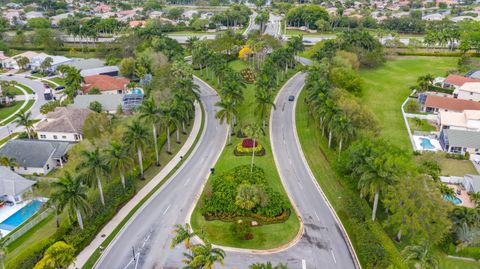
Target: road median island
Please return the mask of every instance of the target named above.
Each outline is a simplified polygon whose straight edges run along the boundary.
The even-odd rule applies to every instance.
[[[254,175],[260,173],[258,182],[250,180],[248,184],[242,188],[246,189],[251,188],[255,191],[270,193],[272,201],[285,201],[287,211],[283,211],[277,215],[273,215],[263,212],[257,208],[250,210],[243,208],[243,213],[227,212],[211,214],[206,214],[208,210],[205,206],[206,198],[213,189],[218,189],[221,176],[235,177],[234,181],[247,182],[248,174],[250,174],[252,155],[236,156],[233,151],[242,143],[245,137],[241,135],[242,131],[237,127],[229,145],[227,136],[224,148],[216,162],[214,175],[210,175],[198,195],[198,200],[187,221],[191,223],[192,229],[200,235],[195,240],[200,241],[207,240],[216,246],[228,251],[251,253],[271,253],[283,250],[295,244],[301,236],[303,230],[301,221],[293,207],[280,178],[274,161],[267,126],[264,134],[258,141],[264,151],[264,156],[254,156]],[[254,112],[254,101],[255,88],[253,84],[248,84],[244,91],[245,101],[239,108],[239,117],[240,121],[237,126],[246,125],[253,122]],[[246,222],[250,224],[244,237],[236,231],[237,227]],[[211,85],[215,84],[215,78],[201,78]],[[230,202],[233,201],[236,189],[230,189]],[[289,71],[287,78],[298,72],[294,69]],[[231,64],[241,66],[238,62],[234,60]],[[280,209],[269,205],[264,208]],[[259,215],[254,214],[259,212],[264,213]],[[236,206],[233,202],[230,206]]]

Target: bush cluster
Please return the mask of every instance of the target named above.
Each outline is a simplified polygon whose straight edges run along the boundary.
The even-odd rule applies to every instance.
[[[470,156],[469,157],[468,151],[465,155],[453,153],[448,153],[446,154],[446,158],[458,160],[468,160]]]
[[[249,138],[242,140],[242,147],[245,148],[250,148],[257,147],[258,143],[259,145],[258,141],[254,141],[253,139]]]
[[[250,84],[255,82],[255,75],[252,69],[250,68],[246,68],[242,70],[241,69],[241,74],[246,83],[248,83]]]
[[[205,196],[203,206],[201,209],[202,214],[207,220],[218,219],[226,221],[231,221],[236,218],[247,216],[265,222],[276,222],[288,219],[290,210],[288,201],[284,195],[273,190],[267,183],[263,169],[254,166],[251,173],[249,165],[242,165],[228,171],[220,175],[213,177],[211,181],[211,192]],[[238,188],[242,184],[249,184],[261,190],[263,201],[250,209],[241,208],[236,201],[237,200]]]
[[[259,143],[258,142],[254,143],[257,145],[255,147],[251,147],[253,146],[253,141],[252,144],[251,143],[250,147],[245,147],[243,146],[244,142],[240,142],[234,150],[234,154],[237,156],[242,156],[251,155],[254,150],[256,156],[264,156],[265,154],[265,150],[263,146]],[[246,138],[244,141],[247,140]]]

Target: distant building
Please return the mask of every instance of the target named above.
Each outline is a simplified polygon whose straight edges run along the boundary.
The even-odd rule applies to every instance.
[[[480,110],[480,103],[472,101],[453,98],[439,96],[431,95],[427,95],[425,101],[422,105],[422,111],[427,112],[434,113],[438,113],[441,111],[445,111],[462,112],[466,110]]]
[[[7,142],[0,150],[0,156],[4,156],[15,159],[18,164],[18,167],[14,167],[14,171],[20,174],[41,174],[45,175],[56,167],[61,167],[67,160],[66,154],[70,147],[71,143],[56,141],[46,141],[30,139],[15,139]]]
[[[115,77],[119,75],[119,67],[117,66],[104,66],[102,67],[94,68],[81,70],[80,73],[81,76],[84,77],[92,76],[97,75],[103,75]]]
[[[478,131],[463,130],[451,129],[444,129],[440,132],[439,141],[444,151],[451,153],[465,154],[467,151],[471,154],[476,154],[480,153],[480,132]]]
[[[27,191],[31,191],[31,187],[37,182],[35,181],[26,179],[14,172],[9,168],[0,166],[0,197],[2,197],[3,201],[9,201],[15,203],[13,204],[23,201],[22,195]]]
[[[30,11],[25,14],[25,17],[27,20],[37,18],[44,18],[44,16],[42,12],[34,11]]]
[[[440,127],[440,129],[456,129],[465,130],[480,131],[480,110],[464,110],[463,112],[441,111],[438,116],[438,124]]]
[[[73,59],[73,61],[69,63],[67,63],[67,65],[75,68],[80,71],[88,69],[92,69],[96,68],[103,67],[105,66],[104,61],[95,58],[91,58],[89,59]]]
[[[455,90],[454,92],[454,96],[459,99],[468,100],[479,102],[480,102],[480,81],[478,82],[469,82],[464,84],[460,87]]]
[[[55,111],[47,113],[46,118],[39,123],[38,124],[35,129],[39,140],[66,141],[74,142],[83,140],[83,128],[85,120],[91,112],[89,109],[81,109],[61,107],[57,107]]]
[[[32,57],[30,61],[30,68],[33,70],[39,70],[41,69],[41,65],[45,59],[50,58],[52,59],[51,65],[47,70],[51,72],[55,71],[58,67],[58,66],[67,64],[74,61],[72,59],[62,56],[54,56],[43,53],[41,53],[36,56]]]

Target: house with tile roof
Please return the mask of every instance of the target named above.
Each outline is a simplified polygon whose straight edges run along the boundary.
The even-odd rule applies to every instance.
[[[468,100],[473,101],[480,102],[480,81],[478,82],[469,82],[465,83],[454,91],[454,96],[459,99]]]
[[[67,160],[67,153],[70,148],[71,144],[67,142],[53,141],[46,141],[30,139],[15,139],[7,142],[0,150],[0,156],[3,156],[15,159],[19,167],[13,167],[13,169],[16,173],[23,174],[41,174],[45,175],[53,169],[57,167],[62,167]]]
[[[93,75],[84,77],[84,82],[82,88],[83,93],[89,93],[93,88],[97,88],[103,94],[119,94],[126,93],[126,85],[130,83],[129,79],[121,77],[113,77],[106,75]]]
[[[423,102],[421,108],[423,112],[427,112],[436,114],[441,111],[445,111],[462,112],[466,110],[480,110],[480,102],[447,97],[432,95],[427,95],[424,104]]]
[[[455,89],[462,86],[466,83],[471,82],[480,82],[480,80],[474,78],[466,77],[460,75],[450,74],[444,79],[440,81],[436,82],[436,84],[440,84],[441,87],[446,88],[451,88]]]
[[[35,128],[39,140],[60,141],[75,142],[83,140],[83,129],[84,123],[89,114],[93,112],[88,109],[60,107],[57,107],[55,111],[47,113],[46,118],[37,124]]]

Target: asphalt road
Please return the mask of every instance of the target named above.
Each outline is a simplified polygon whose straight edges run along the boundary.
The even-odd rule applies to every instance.
[[[95,268],[115,269],[128,268],[160,268],[167,263],[167,258],[175,260],[177,265],[181,265],[181,251],[170,251],[170,245],[173,226],[178,223],[182,224],[186,222],[190,210],[195,204],[195,198],[199,195],[203,185],[206,181],[211,167],[213,167],[224,145],[226,138],[226,125],[220,125],[215,118],[216,109],[214,105],[219,99],[215,92],[200,81],[194,80],[200,86],[201,98],[205,106],[206,118],[204,130],[195,150],[189,158],[177,172],[137,213],[105,251]],[[136,260],[132,259],[135,252]]]
[[[280,22],[282,18],[282,17],[275,15],[272,13],[270,13],[269,21],[268,22],[266,26],[264,34],[273,35],[271,36],[277,37],[277,38],[281,36],[280,31]]]
[[[30,110],[32,114],[32,119],[37,119],[42,117],[40,110],[41,105],[47,102],[43,97],[44,91],[44,87],[42,83],[37,81],[31,80],[19,75],[8,76],[4,75],[0,75],[0,80],[14,80],[29,87],[33,89],[37,97],[37,100]],[[8,136],[9,132],[14,132],[23,131],[24,127],[17,127],[15,122],[10,122],[9,124],[0,127],[0,140]]]

